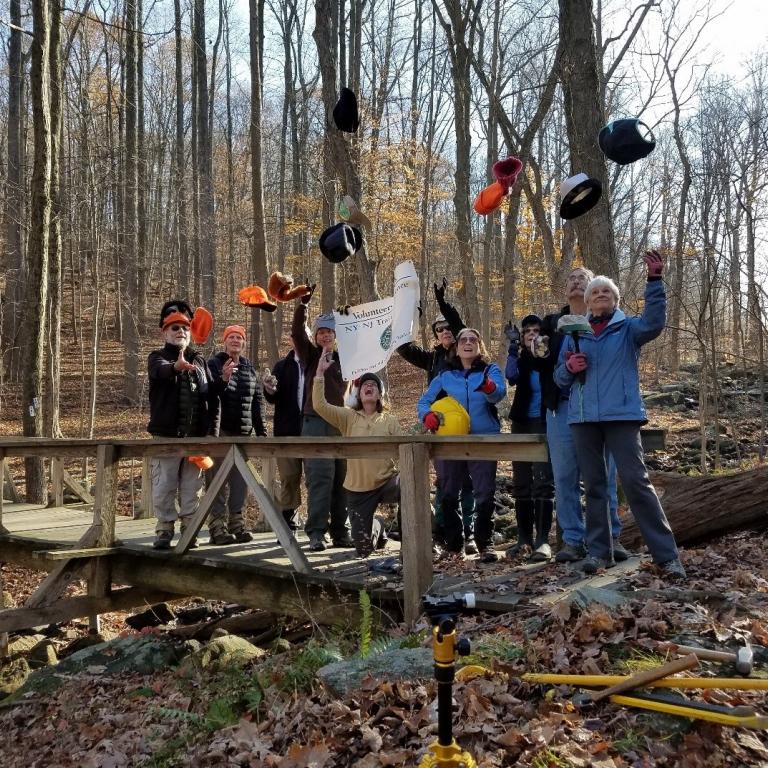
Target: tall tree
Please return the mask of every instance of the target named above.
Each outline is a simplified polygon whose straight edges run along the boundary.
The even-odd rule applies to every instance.
[[[561,48],[560,79],[563,89],[566,127],[569,141],[572,174],[583,173],[601,182],[603,193],[597,205],[588,215],[577,218],[573,222],[584,263],[596,272],[618,278],[618,263],[612,219],[606,162],[597,142],[598,133],[605,123],[605,110],[602,102],[592,0],[559,0],[559,21]]]
[[[51,126],[50,103],[50,20],[48,0],[32,0],[33,27],[30,88],[33,115],[34,161],[30,193],[31,210],[28,259],[28,271],[25,296],[24,319],[25,356],[22,380],[22,416],[24,437],[43,437],[43,370],[45,353],[48,294],[50,219],[51,209]],[[36,458],[26,458],[25,465],[27,502],[42,503],[47,500],[44,460]]]
[[[175,212],[175,234],[179,257],[179,268],[178,283],[175,287],[176,292],[188,291],[191,280],[191,271],[187,232],[188,225],[185,174],[184,113],[184,90],[181,0],[174,0],[175,78],[175,123],[174,160]]]

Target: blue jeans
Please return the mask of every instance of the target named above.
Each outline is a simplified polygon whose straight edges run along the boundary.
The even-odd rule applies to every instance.
[[[567,420],[568,408],[568,400],[560,400],[558,410],[554,412],[548,409],[546,415],[548,445],[554,478],[557,521],[563,532],[563,539],[566,544],[576,546],[584,544],[586,531],[581,499],[581,479],[576,448],[571,430]],[[612,456],[607,453],[607,469],[608,473],[607,492],[612,531],[615,538],[620,535],[621,525],[618,516],[618,503],[616,479],[616,466]]]

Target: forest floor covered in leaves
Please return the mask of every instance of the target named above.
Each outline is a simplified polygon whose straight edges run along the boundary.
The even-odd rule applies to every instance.
[[[106,675],[99,665],[65,676],[56,690],[0,706],[0,767],[31,766],[267,766],[271,768],[358,766],[362,768],[415,765],[436,736],[436,686],[429,676],[394,682],[372,676],[352,693],[339,695],[320,683],[315,671],[330,661],[404,647],[430,648],[428,620],[409,631],[400,626],[319,627],[308,621],[285,624],[290,644],[268,645],[266,656],[219,671],[169,667],[153,673]],[[502,615],[478,614],[461,618],[461,632],[473,641],[473,661],[495,671],[455,687],[455,733],[483,768],[519,765],[537,768],[596,766],[768,766],[768,738],[763,731],[743,730],[604,704],[584,713],[572,707],[573,688],[530,685],[519,678],[525,672],[625,674],[666,660],[654,645],[665,639],[732,649],[747,641],[757,647],[755,676],[768,677],[768,658],[760,649],[768,644],[768,565],[764,556],[768,534],[744,531],[682,551],[689,578],[682,586],[665,583],[649,565],[620,578],[621,604],[610,608],[597,602],[583,607],[563,601],[544,608],[523,599],[514,612]],[[682,393],[652,408],[650,426],[668,429],[668,450],[651,458],[654,468],[672,470],[692,455],[700,426],[695,402],[687,401],[690,382],[657,381],[653,391]],[[121,404],[118,350],[105,346],[95,437],[143,437],[147,410]],[[731,442],[733,467],[753,465],[759,424],[750,382],[732,381],[733,405],[724,416],[721,434]],[[389,369],[393,409],[405,427],[415,429],[415,403],[422,390],[422,377],[396,357]],[[66,371],[62,393],[62,427],[68,436],[82,435],[86,389],[77,372]],[[513,589],[528,598],[563,589],[562,567],[554,565],[518,577]],[[40,573],[3,565],[4,587],[12,605],[22,605],[42,578]],[[764,709],[765,693],[716,690],[687,692],[693,699]],[[0,405],[2,433],[20,434],[19,404],[15,394],[5,394]],[[126,613],[102,616],[104,637],[141,636],[125,626]],[[86,624],[75,622],[58,628],[60,647],[87,633]],[[704,675],[732,674],[730,669],[704,663]],[[166,628],[143,631],[174,642]],[[484,572],[473,560],[460,567]],[[490,566],[501,573],[506,563]]]

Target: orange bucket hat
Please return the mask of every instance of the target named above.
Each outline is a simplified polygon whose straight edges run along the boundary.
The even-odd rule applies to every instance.
[[[487,215],[491,213],[500,207],[506,194],[506,191],[502,184],[497,181],[484,188],[477,196],[473,204],[474,209],[478,214]]]

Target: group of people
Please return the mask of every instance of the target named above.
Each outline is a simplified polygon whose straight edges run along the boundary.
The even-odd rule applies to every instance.
[[[565,288],[567,304],[558,314],[523,317],[520,330],[510,322],[504,330],[510,346],[504,373],[491,361],[478,329],[465,327],[457,310],[445,298],[446,283],[433,286],[440,313],[432,326],[436,344],[427,350],[411,341],[396,350],[405,360],[426,372],[428,385],[416,408],[425,430],[439,432],[445,418],[439,401],[452,397],[466,412],[469,434],[495,434],[502,431],[497,404],[506,396],[507,384],[516,387],[509,416],[512,433],[547,433],[549,461],[513,463],[513,492],[518,531],[517,543],[506,551],[509,558],[528,553],[532,561],[551,559],[550,533],[555,517],[562,534],[562,545],[555,557],[556,562],[580,562],[584,572],[594,573],[630,556],[620,544],[616,473],[654,561],[671,577],[685,577],[674,537],[648,477],[640,441],[640,428],[647,420],[639,388],[638,360],[641,346],[663,332],[666,313],[662,258],[653,250],[645,255],[648,271],[643,314],[630,318],[619,309],[620,291],[613,281],[579,266],[568,275]],[[225,349],[207,361],[188,345],[192,311],[184,301],[170,302],[163,307],[160,320],[165,346],[149,356],[151,434],[160,437],[193,437],[207,435],[265,435],[263,398],[275,405],[274,436],[385,436],[402,434],[402,426],[388,410],[384,380],[369,372],[348,386],[341,373],[333,313],[316,315],[311,330],[307,327],[312,290],[296,304],[291,331],[292,350],[261,377],[243,354],[247,335],[243,326],[228,325],[221,338]],[[375,513],[379,503],[399,504],[400,488],[397,467],[390,459],[279,459],[280,489],[275,499],[291,529],[297,530],[303,462],[307,494],[306,531],[311,552],[330,547],[352,547],[364,558],[386,542],[386,531]],[[484,563],[500,559],[494,544],[494,515],[497,462],[488,460],[436,461],[434,539],[444,556],[458,558],[477,553]],[[181,528],[194,512],[204,481],[202,470],[183,459],[162,457],[153,460],[153,496],[157,525],[156,548],[170,548],[177,516],[174,500],[179,491]],[[251,540],[242,520],[246,485],[234,470],[212,507],[209,525],[213,545]],[[565,316],[584,315],[590,326],[567,334],[558,330],[558,321]]]

